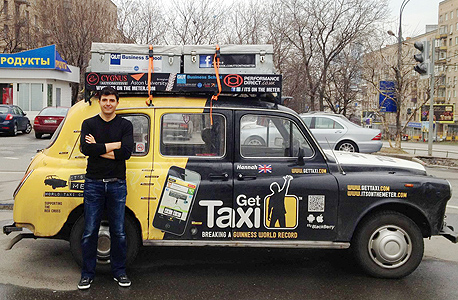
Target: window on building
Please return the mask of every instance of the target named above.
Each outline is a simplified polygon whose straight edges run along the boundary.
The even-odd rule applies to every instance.
[[[442,23],[443,21],[443,15],[440,15],[439,18],[439,23]]]
[[[453,97],[456,98],[456,90],[454,90],[453,93]]]
[[[449,46],[450,46],[454,45],[452,43],[452,38],[450,38],[449,41]]]
[[[448,13],[446,13],[445,16],[445,21],[448,21]]]
[[[450,13],[450,19],[453,19],[454,13],[452,10]]]
[[[455,45],[458,45],[458,37],[455,37]],[[456,51],[455,51],[456,52]],[[456,53],[455,54],[456,54]]]

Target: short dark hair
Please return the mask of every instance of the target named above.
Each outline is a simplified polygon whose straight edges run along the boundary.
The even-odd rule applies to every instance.
[[[100,100],[102,96],[115,95],[117,101],[119,102],[119,95],[117,91],[113,88],[109,86],[105,86],[99,93],[99,100]]]

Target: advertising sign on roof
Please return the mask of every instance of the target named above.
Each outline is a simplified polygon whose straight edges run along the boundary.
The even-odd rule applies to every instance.
[[[110,53],[110,57],[109,70],[111,72],[148,72],[149,62],[149,55],[132,54]],[[162,72],[162,55],[153,55],[154,65],[154,72]]]
[[[217,90],[217,84],[216,75],[212,74],[185,74],[163,73],[153,73],[151,76],[151,90],[169,92],[177,91],[194,92],[213,92]],[[234,74],[220,74],[220,78],[223,92],[240,93],[281,93],[281,89],[282,75],[253,74],[246,74],[242,75]],[[134,93],[144,93],[148,91],[148,73],[142,73],[132,74],[106,73],[91,72],[86,74],[86,89],[89,91],[97,91],[106,86],[111,86],[121,92]]]
[[[12,68],[35,69],[53,69],[62,71],[67,72],[71,72],[66,61],[62,59],[62,58],[56,49],[56,45],[52,45],[39,48],[11,54],[0,54],[0,68]]]

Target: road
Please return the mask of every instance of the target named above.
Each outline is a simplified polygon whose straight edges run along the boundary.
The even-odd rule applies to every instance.
[[[458,143],[453,144],[449,143],[433,143],[433,149],[432,156],[439,157],[446,157],[456,159],[458,159]],[[412,142],[402,142],[401,145],[402,149],[411,154],[418,156],[428,156],[428,143],[424,142]],[[390,147],[388,141],[383,141],[383,147]]]
[[[76,287],[81,271],[72,258],[68,242],[57,240],[22,240],[10,251],[2,250],[12,237],[0,234],[0,299],[115,299],[119,298],[146,299],[295,299],[303,298],[312,299],[458,299],[456,284],[458,280],[458,246],[441,237],[434,237],[430,240],[425,240],[425,256],[418,269],[412,275],[400,280],[382,280],[368,277],[355,266],[355,261],[347,251],[283,249],[176,248],[143,248],[134,264],[128,271],[134,285],[127,289],[119,288],[109,275],[99,273],[90,291],[78,291]],[[0,136],[0,196],[11,199],[11,195],[35,151],[46,146],[50,140],[37,140],[31,134],[14,137]],[[454,191],[458,191],[458,170],[438,168],[427,168],[431,175],[448,179],[452,184]],[[458,228],[458,198],[455,194],[447,206],[448,222]],[[12,223],[12,210],[0,210],[0,226]]]

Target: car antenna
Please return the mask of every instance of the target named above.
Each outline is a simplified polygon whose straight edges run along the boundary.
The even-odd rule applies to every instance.
[[[333,155],[336,161],[338,168],[342,175],[346,175],[346,174],[341,165],[339,161],[335,152],[334,151],[333,147],[331,147],[329,142],[327,138],[325,138],[329,148],[330,148]]]

